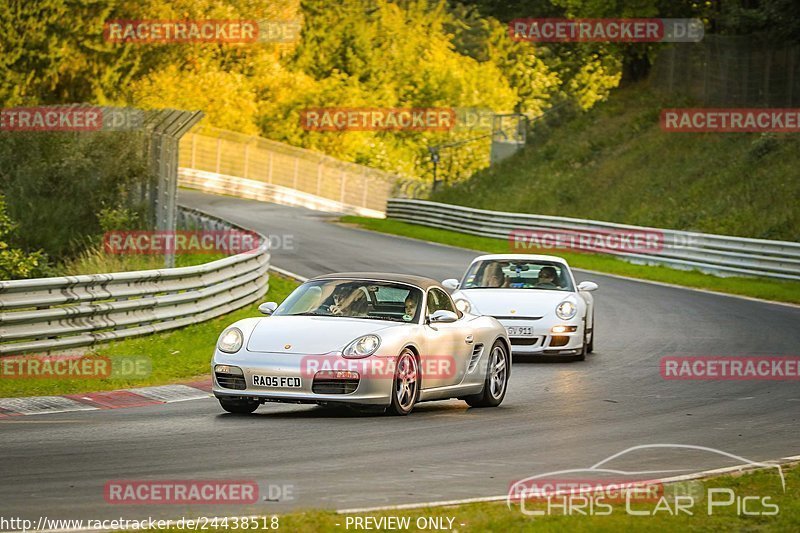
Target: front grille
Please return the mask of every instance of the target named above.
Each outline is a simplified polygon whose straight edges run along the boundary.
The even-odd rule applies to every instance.
[[[542,318],[542,316],[517,316],[513,315],[509,316],[499,316],[495,315],[494,318],[504,321],[509,320],[516,320],[533,321],[538,320]]]
[[[512,345],[521,346],[533,346],[539,343],[539,337],[510,337],[510,341]]]
[[[243,376],[241,375],[226,373],[216,372],[215,375],[218,383],[222,388],[237,390],[246,390],[246,382]]]
[[[355,392],[359,383],[359,378],[343,379],[315,378],[312,385],[312,392],[319,394],[349,394]]]

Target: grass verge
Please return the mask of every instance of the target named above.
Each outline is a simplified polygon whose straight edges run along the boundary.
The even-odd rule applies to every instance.
[[[673,284],[688,287],[769,300],[791,303],[800,303],[800,282],[784,281],[758,278],[728,277],[723,278],[696,271],[684,271],[661,266],[636,265],[616,258],[602,255],[570,252],[560,252],[556,254],[565,258],[572,267],[646,280]],[[345,216],[340,219],[341,223],[350,224],[365,229],[489,253],[513,253],[508,241],[472,235],[392,220],[352,216]],[[453,272],[453,276],[459,276],[464,272]]]
[[[544,505],[526,505],[526,510],[536,509],[545,512],[545,516],[532,516],[522,513],[518,504],[509,507],[504,503],[480,503],[465,505],[342,515],[321,511],[297,512],[259,519],[259,524],[277,524],[280,530],[297,531],[333,532],[370,529],[377,531],[422,531],[436,528],[424,527],[432,519],[442,519],[446,530],[465,532],[502,531],[610,531],[800,531],[800,466],[784,468],[786,479],[786,492],[782,491],[779,477],[774,469],[761,470],[739,475],[722,476],[682,485],[691,489],[688,494],[693,501],[683,500],[685,512],[674,514],[675,498],[668,486],[664,489],[664,502],[631,502],[630,510],[648,513],[648,515],[629,515],[624,501],[609,503],[611,513],[604,516],[575,513],[568,514],[552,505],[549,515]],[[733,503],[725,506],[713,506],[709,515],[709,489],[730,488],[734,496]],[[408,527],[398,527],[396,522],[391,526],[385,522],[380,526],[380,518],[408,519]],[[773,512],[777,505],[778,514],[773,516],[757,515],[745,515],[740,509],[755,513]],[[717,503],[730,498],[730,494],[710,494]],[[356,518],[369,519],[371,527],[357,527]],[[740,507],[744,497],[755,498],[747,501],[747,507]],[[210,530],[228,530],[220,524]]]
[[[158,385],[190,380],[210,373],[209,366],[215,344],[220,333],[229,324],[246,317],[261,316],[257,309],[259,302],[205,322],[168,332],[122,340],[98,346],[85,350],[88,357],[110,357],[113,372],[115,364],[143,363],[141,368],[150,368],[140,377],[96,379],[14,379],[8,371],[0,373],[0,393],[0,397],[10,397],[69,394]],[[264,299],[280,302],[298,285],[295,281],[270,273],[270,289]],[[140,374],[135,371],[127,374]]]

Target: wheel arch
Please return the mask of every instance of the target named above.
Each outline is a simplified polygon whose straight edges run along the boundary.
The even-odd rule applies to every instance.
[[[498,336],[492,344],[496,343],[498,340],[502,343],[506,351],[508,358],[508,374],[510,378],[512,363],[511,365],[512,359],[512,355],[511,348],[510,344],[506,338],[502,336]]]

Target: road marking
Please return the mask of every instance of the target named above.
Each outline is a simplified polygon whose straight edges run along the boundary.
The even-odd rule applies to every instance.
[[[303,282],[307,281],[309,278],[299,275],[287,270],[271,265],[269,269],[285,277],[293,278],[298,281]]]

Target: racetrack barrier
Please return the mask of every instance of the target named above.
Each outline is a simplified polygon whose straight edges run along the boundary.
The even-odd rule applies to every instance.
[[[579,233],[593,235],[605,235],[622,232],[659,234],[661,240],[659,246],[638,253],[619,251],[612,254],[633,263],[652,265],[662,265],[685,270],[694,269],[721,276],[744,275],[793,280],[800,280],[800,243],[747,238],[637,226],[563,217],[493,211],[413,199],[392,198],[388,201],[387,217],[406,222],[492,238],[508,239],[516,233],[535,232],[551,232],[560,234]],[[549,251],[528,247],[525,251],[510,248],[509,253],[547,253]]]
[[[261,234],[261,246],[257,249],[196,266],[116,273],[5,281],[0,282],[0,356],[65,349],[169,330],[205,321],[243,307],[260,299],[267,291],[270,265],[269,240]],[[179,207],[179,219],[183,224],[205,229],[245,229],[195,209]]]

